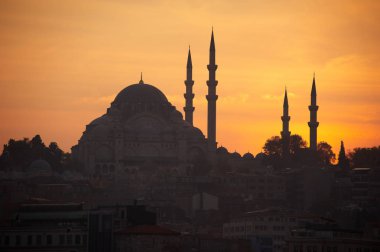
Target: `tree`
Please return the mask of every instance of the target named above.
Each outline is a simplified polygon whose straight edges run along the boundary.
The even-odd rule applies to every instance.
[[[58,146],[58,144],[56,142],[52,142],[50,143],[48,148],[51,153],[58,159],[61,160],[62,157],[64,153]]]
[[[264,146],[263,145],[263,150],[267,157],[264,161],[265,164],[273,166],[275,169],[282,168],[285,166],[289,165],[289,162],[299,162],[302,158],[304,152],[299,151],[301,150],[305,150],[306,145],[306,141],[299,135],[291,135],[289,141],[289,147],[290,159],[283,156],[283,139],[278,136],[274,136],[267,140]]]
[[[267,155],[278,155],[282,156],[282,139],[278,136],[273,136],[269,139],[267,139],[265,144],[263,147],[264,153]],[[290,154],[296,154],[300,149],[305,148],[306,148],[307,144],[307,142],[299,135],[295,134],[290,136],[289,146],[290,152]]]
[[[34,136],[30,142],[30,144],[32,151],[33,155],[38,158],[43,158],[44,154],[44,151],[46,147],[42,140],[42,138],[37,134],[38,135]]]
[[[352,163],[352,167],[356,168],[359,167],[366,167],[371,168],[376,167],[380,167],[380,146],[376,147],[368,148],[356,148],[348,154],[349,159]]]
[[[29,138],[25,138],[21,140],[18,140],[10,139],[7,144],[4,145],[3,154],[2,152],[1,159],[1,169],[23,169],[31,162],[33,158],[33,154],[31,150]]]
[[[300,135],[296,134],[290,136],[290,153],[293,154],[297,153],[301,148],[305,148],[307,147],[307,143]]]
[[[263,147],[264,153],[267,155],[282,155],[282,153],[281,138],[278,136],[273,136],[269,139],[267,139],[265,144]]]
[[[318,156],[321,162],[327,165],[331,164],[331,163],[335,162],[335,154],[332,150],[332,149],[331,145],[326,142],[322,141],[320,142],[319,142],[317,146],[317,150]]]
[[[349,171],[349,161],[347,157],[346,158],[346,154],[343,141],[341,141],[341,146],[338,157],[338,166],[340,169],[340,170],[345,172]]]
[[[0,169],[4,169],[11,170],[15,169],[18,170],[26,170],[33,161],[37,159],[44,159],[49,162],[53,169],[58,171],[62,170],[62,162],[65,156],[63,151],[59,148],[57,143],[54,142],[50,143],[49,147],[46,147],[41,138],[40,135],[37,135],[30,140],[26,138],[19,140],[10,139],[4,147],[3,152],[0,158]]]

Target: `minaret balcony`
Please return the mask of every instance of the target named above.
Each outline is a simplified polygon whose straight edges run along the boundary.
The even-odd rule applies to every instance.
[[[193,86],[194,85],[194,81],[192,80],[186,80],[183,82],[187,85],[185,86]]]
[[[319,122],[308,122],[309,127],[312,128],[317,128],[319,126]]]
[[[184,96],[185,99],[193,99],[195,97],[194,93],[190,93],[189,95],[189,93],[185,93]]]
[[[216,101],[218,99],[218,95],[206,95],[206,99],[209,101]]]
[[[218,67],[219,66],[214,64],[211,64],[207,65],[208,70],[211,71],[216,71]]]
[[[313,105],[311,105],[307,108],[309,108],[309,111],[314,111],[312,112],[317,111],[318,111],[319,107],[320,106]]]
[[[211,87],[210,86],[212,87],[215,86],[213,87],[217,86],[218,82],[217,80],[209,80],[205,83],[207,83],[207,86]]]
[[[290,116],[281,116],[281,120],[284,121],[290,121]]]
[[[193,107],[185,107],[183,108],[185,112],[194,112],[195,108]]]

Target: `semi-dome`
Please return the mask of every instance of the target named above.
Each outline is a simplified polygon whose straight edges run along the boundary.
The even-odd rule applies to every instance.
[[[248,152],[244,154],[243,157],[244,159],[249,160],[253,160],[254,159],[254,155],[252,153]]]
[[[165,105],[169,103],[165,95],[157,88],[149,84],[140,83],[138,84],[133,84],[123,89],[116,97],[113,104],[118,105],[124,104],[139,103],[153,103],[158,104]]]
[[[256,160],[262,161],[263,160],[268,156],[264,153],[261,152],[256,155]]]
[[[218,147],[216,151],[217,154],[221,154],[225,155],[229,154],[228,150],[224,147],[222,146],[220,147]]]
[[[240,153],[239,153],[235,151],[235,153],[234,151],[231,155],[232,158],[240,159],[241,157]]]

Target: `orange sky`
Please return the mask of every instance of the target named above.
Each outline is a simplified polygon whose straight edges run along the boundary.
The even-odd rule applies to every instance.
[[[291,121],[290,126],[292,133],[298,133],[308,140],[309,101],[312,76],[315,70],[319,105],[318,118],[320,123],[318,141],[325,140],[338,152],[340,139],[344,140],[347,148],[380,145],[380,44],[380,1],[291,1],[211,1],[124,1],[120,0],[88,1],[40,1],[0,1],[0,143],[4,144],[11,138],[31,137],[38,133],[46,142],[55,141],[66,151],[75,144],[90,121],[103,114],[117,93],[127,85],[138,82],[141,70],[144,75],[144,81],[154,85],[163,91],[173,105],[182,112],[185,73],[188,45],[191,45],[194,72],[195,112],[195,125],[206,133],[206,120],[207,66],[211,26],[214,26],[218,68],[217,141],[231,151],[258,153],[266,139],[281,132],[282,101],[284,86],[288,86]]]

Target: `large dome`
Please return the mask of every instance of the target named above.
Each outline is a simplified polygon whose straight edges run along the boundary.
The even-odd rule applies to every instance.
[[[137,84],[133,84],[123,89],[116,97],[113,103],[116,106],[124,104],[124,105],[128,104],[137,103],[151,103],[165,105],[169,103],[165,95],[157,88],[148,84],[141,83]]]

